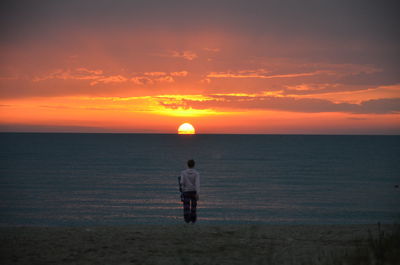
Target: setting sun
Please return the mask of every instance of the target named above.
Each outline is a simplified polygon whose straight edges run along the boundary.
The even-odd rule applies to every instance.
[[[185,123],[181,125],[180,126],[178,129],[178,134],[195,134],[195,129],[192,125],[188,123]]]

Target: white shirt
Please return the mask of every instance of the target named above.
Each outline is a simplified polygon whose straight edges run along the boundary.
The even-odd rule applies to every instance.
[[[192,191],[196,191],[198,195],[200,192],[200,175],[196,170],[192,168],[188,168],[188,169],[182,171],[181,173],[181,177],[180,182],[182,186],[182,191],[185,192]]]

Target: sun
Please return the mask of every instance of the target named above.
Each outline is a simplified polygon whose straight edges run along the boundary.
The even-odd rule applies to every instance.
[[[183,124],[179,126],[178,130],[178,134],[195,134],[195,128],[189,123],[183,123]]]

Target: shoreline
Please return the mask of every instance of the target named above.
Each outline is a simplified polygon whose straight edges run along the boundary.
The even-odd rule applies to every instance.
[[[1,251],[1,264],[167,264],[308,264],[335,255],[339,257],[344,253],[353,252],[368,246],[368,240],[379,237],[382,232],[388,235],[395,232],[396,225],[379,225],[375,224],[353,225],[201,225],[182,224],[176,225],[144,225],[113,226],[59,227],[0,227]]]

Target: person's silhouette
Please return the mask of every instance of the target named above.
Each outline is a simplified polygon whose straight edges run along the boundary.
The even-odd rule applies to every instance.
[[[184,218],[185,222],[189,223],[190,222],[195,223],[197,219],[196,206],[197,208],[197,201],[199,200],[200,186],[200,176],[198,172],[194,168],[195,164],[195,160],[188,160],[187,165],[188,169],[182,171],[181,173],[180,182],[182,190],[183,198]]]

